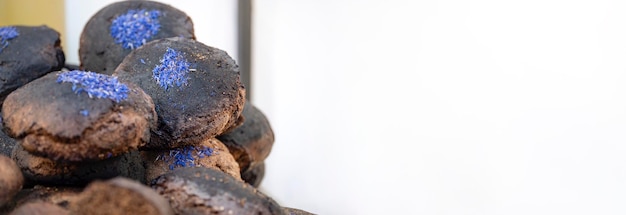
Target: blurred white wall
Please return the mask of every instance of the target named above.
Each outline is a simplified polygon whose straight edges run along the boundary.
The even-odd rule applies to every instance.
[[[211,0],[207,1],[199,0],[156,0],[156,1],[171,5],[187,14],[192,19],[197,40],[209,46],[215,47],[226,51],[232,57],[237,60],[237,0]],[[121,0],[66,0],[66,37],[68,41],[62,41],[62,45],[67,47],[66,58],[66,62],[77,65],[79,62],[78,54],[80,34],[88,20],[98,11],[105,6]]]
[[[253,102],[270,117],[276,136],[275,146],[267,162],[267,173],[262,187],[281,204],[325,214],[626,214],[626,56],[626,1],[608,0],[538,0],[516,1],[481,0],[298,0],[257,0],[254,5]]]

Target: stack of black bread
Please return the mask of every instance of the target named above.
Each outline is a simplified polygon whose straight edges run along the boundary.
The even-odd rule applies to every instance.
[[[66,65],[58,32],[45,26],[0,26],[0,93],[2,132],[0,136],[0,213],[5,214],[310,214],[304,211],[282,206],[257,189],[265,173],[264,161],[270,153],[274,140],[274,134],[267,119],[261,111],[245,99],[246,90],[240,80],[238,65],[226,52],[195,40],[193,22],[184,12],[165,4],[149,1],[123,1],[108,5],[95,14],[84,27],[80,40],[80,66]]]

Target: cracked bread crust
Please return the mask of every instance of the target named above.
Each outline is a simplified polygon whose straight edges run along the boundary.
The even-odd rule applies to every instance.
[[[26,151],[55,160],[74,161],[100,160],[119,155],[130,150],[135,149],[149,142],[150,136],[150,129],[156,125],[156,114],[151,98],[135,85],[127,84],[129,88],[128,98],[117,103],[111,99],[91,98],[85,93],[76,94],[72,89],[72,83],[57,83],[58,71],[38,79],[11,93],[4,102],[2,112],[4,127],[7,134],[19,141]],[[87,115],[80,114],[87,110]]]

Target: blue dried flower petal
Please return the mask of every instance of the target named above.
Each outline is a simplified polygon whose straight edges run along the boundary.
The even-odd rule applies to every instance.
[[[188,79],[187,75],[189,70],[190,64],[181,53],[173,49],[168,48],[163,56],[160,60],[160,64],[157,65],[153,70],[153,77],[156,81],[163,89],[167,90],[175,85],[180,87],[186,84]]]
[[[0,37],[2,37],[2,39],[7,40],[15,38],[15,37],[19,36],[19,33],[18,33],[16,28],[12,26],[9,26],[5,27],[1,27],[0,30]]]
[[[19,33],[15,27],[11,26],[6,26],[8,27],[4,27],[0,28],[0,52],[3,52],[1,51],[9,45],[8,40],[12,39],[20,35],[19,34]]]
[[[170,150],[169,152],[159,156],[162,160],[169,163],[170,161],[169,169],[172,170],[177,167],[195,167],[195,160],[194,156],[199,156],[197,157],[202,158],[213,155],[213,149],[205,146],[193,147],[195,146],[186,146],[184,147]]]
[[[88,116],[89,114],[88,110],[87,110],[84,109],[80,111],[80,114],[84,116]]]
[[[160,16],[161,12],[157,10],[152,10],[148,11],[144,9],[140,10],[130,10],[126,13],[118,16],[112,21],[110,28],[110,33],[116,43],[121,45],[126,49],[134,49],[139,47],[146,43],[151,38],[159,32],[160,24],[158,17]]]
[[[59,74],[57,80],[58,83],[72,83],[72,89],[76,94],[80,94],[82,92],[86,92],[90,98],[96,97],[97,98],[106,98],[118,102],[127,99],[128,95],[129,89],[126,85],[118,81],[117,77],[101,74],[76,70],[64,72]]]

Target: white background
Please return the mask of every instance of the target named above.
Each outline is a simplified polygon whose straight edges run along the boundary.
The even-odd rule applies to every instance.
[[[536,0],[514,1],[486,0],[395,0],[391,1],[347,0],[255,0],[254,101],[270,118],[278,139],[268,161],[268,171],[263,186],[278,200],[286,205],[326,214],[626,214],[626,1],[590,0]]]
[[[324,214],[626,214],[626,75],[626,2],[619,0],[536,0],[514,1],[484,0],[371,0],[256,0],[254,6],[253,101],[269,118],[276,134],[276,143],[267,163],[267,172],[262,186],[264,191],[283,205]],[[191,14],[195,24],[204,23],[188,11],[195,8],[178,8]],[[195,30],[212,29],[210,24],[203,24]],[[171,1],[185,6],[189,1]],[[197,6],[203,11],[215,9]]]

